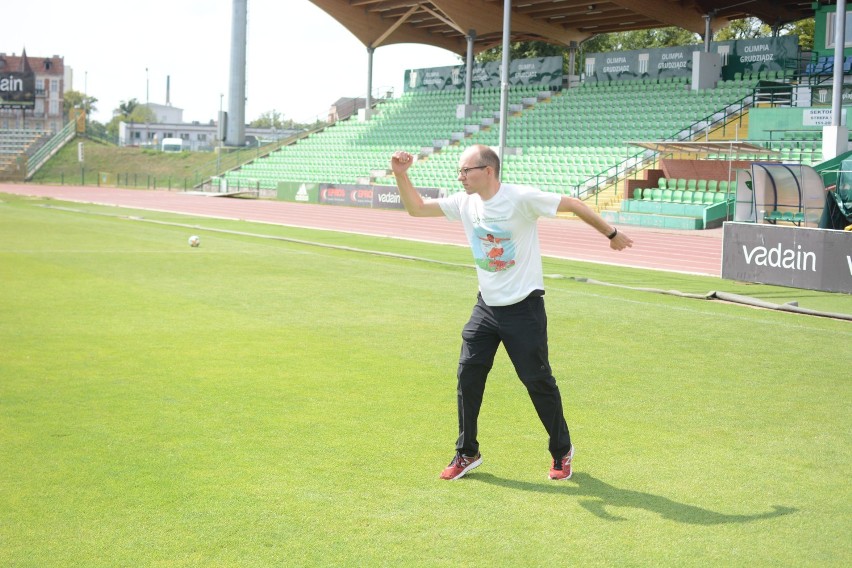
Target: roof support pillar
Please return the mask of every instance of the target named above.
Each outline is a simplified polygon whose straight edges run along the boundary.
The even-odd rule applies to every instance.
[[[372,79],[374,47],[368,46],[367,49],[368,58],[367,81],[367,88],[365,100],[365,111],[364,120],[370,120],[372,112],[372,99],[371,95],[372,91]]]
[[[456,118],[470,118],[476,111],[481,110],[481,106],[472,104],[472,87],[473,71],[475,64],[474,56],[473,52],[476,35],[476,31],[472,29],[466,34],[467,48],[465,66],[465,86],[464,103],[457,107],[456,114]]]
[[[508,99],[509,79],[509,71],[511,56],[510,49],[511,27],[511,0],[504,0],[503,19],[502,58],[501,81],[500,123],[498,155],[501,163],[501,178],[504,171],[503,163],[503,159],[507,136]]]
[[[465,66],[466,66],[465,87],[465,105],[472,105],[472,82],[474,62],[474,44],[476,37],[476,30],[470,29],[466,37],[467,47]]]

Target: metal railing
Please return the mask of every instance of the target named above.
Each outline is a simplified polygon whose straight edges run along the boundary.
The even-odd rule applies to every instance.
[[[31,156],[27,159],[25,179],[29,180],[48,160],[66,144],[76,136],[76,121],[69,121],[65,126]]]
[[[786,85],[775,87],[758,85],[747,95],[695,121],[684,128],[660,140],[660,142],[679,142],[691,140],[701,137],[708,139],[712,136],[728,139],[732,136],[735,140],[739,140],[739,131],[746,112],[757,105],[782,106],[791,106],[796,103],[794,86]],[[618,186],[628,179],[636,179],[640,172],[655,165],[662,158],[662,153],[651,150],[642,150],[628,156],[623,161],[587,178],[578,184],[570,187],[571,194],[581,199],[588,200],[594,198],[594,204],[598,206],[600,197],[608,193],[609,188],[616,196]]]

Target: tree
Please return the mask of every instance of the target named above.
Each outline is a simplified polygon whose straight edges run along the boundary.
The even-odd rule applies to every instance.
[[[129,117],[134,111],[139,104],[137,99],[133,98],[128,101],[121,101],[121,102],[117,111],[121,116],[125,117]]]
[[[70,90],[64,93],[64,114],[67,116],[71,109],[76,108],[82,108],[88,116],[97,111],[96,103],[99,102],[97,98],[85,95],[77,91]]]
[[[294,128],[294,123],[292,119],[284,120],[284,114],[273,109],[261,114],[260,117],[251,122],[248,126],[255,128],[265,128],[288,129]]]
[[[803,51],[813,51],[814,47],[815,22],[814,18],[808,18],[793,23],[789,25],[789,34],[798,36],[800,49]]]
[[[110,136],[117,137],[119,129],[120,122],[145,123],[155,123],[157,122],[155,113],[146,105],[139,104],[137,100],[134,98],[127,101],[121,101],[119,107],[113,111],[113,117],[106,126],[107,131]]]
[[[771,36],[771,28],[767,25],[757,18],[745,18],[743,19],[731,21],[728,25],[720,29],[714,36],[714,40],[722,41],[748,39],[752,39]]]
[[[666,27],[665,28],[638,30],[606,34],[610,36],[609,41],[614,50],[632,50],[681,46],[701,43],[701,37],[697,34],[679,27]]]
[[[98,138],[105,139],[109,137],[106,125],[102,124],[97,121],[93,120],[88,122],[87,129],[87,135],[93,138]]]
[[[119,121],[141,123],[153,123],[157,122],[156,115],[147,105],[141,105],[135,98],[120,103],[119,108],[114,111],[114,120],[118,117]]]
[[[313,123],[300,123],[290,119],[284,120],[284,114],[273,110],[261,114],[260,117],[249,123],[249,126],[255,128],[272,128],[284,130],[312,130],[328,124],[326,122],[318,118]]]

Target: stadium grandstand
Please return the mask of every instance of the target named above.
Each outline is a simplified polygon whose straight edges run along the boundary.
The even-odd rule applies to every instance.
[[[689,77],[587,81],[576,88],[545,90],[536,85],[520,85],[510,88],[507,145],[515,151],[504,156],[504,181],[535,185],[544,190],[595,198],[598,206],[609,207],[630,196],[619,190],[628,180],[649,175],[645,170],[659,169],[666,153],[644,150],[634,141],[748,140],[748,112],[761,107],[761,98],[769,98],[766,108],[790,107],[790,90],[797,76],[774,71],[743,75],[721,82],[712,89],[691,90]],[[389,154],[402,147],[420,156],[410,175],[417,186],[437,188],[448,194],[460,188],[452,174],[462,151],[471,144],[497,145],[500,102],[499,88],[487,87],[472,91],[479,110],[459,118],[457,108],[465,103],[461,89],[411,92],[379,104],[371,120],[348,119],[227,174],[224,178],[227,188],[275,189],[281,181],[323,184],[394,185],[387,168]],[[715,152],[704,153],[703,159],[724,161],[734,157],[741,168],[743,161],[773,159],[813,166],[822,161],[821,131],[795,125],[776,139],[756,140],[746,149],[731,156],[722,144]],[[728,166],[720,164],[713,179],[690,180],[686,195],[676,194],[676,203],[719,203],[720,195],[690,194],[694,187],[727,188]],[[681,177],[674,171],[657,179]],[[653,200],[669,200],[667,192]],[[788,95],[782,103],[779,94]]]
[[[736,200],[737,175],[756,162],[772,161],[811,167],[823,164],[822,129],[826,108],[834,61],[827,51],[801,54],[795,36],[776,36],[757,40],[744,40],[623,53],[585,54],[580,77],[561,74],[563,64],[539,60],[513,61],[508,89],[503,180],[584,198],[613,222],[685,229],[712,228],[732,218]],[[499,145],[502,89],[498,74],[474,62],[473,79],[465,79],[466,67],[408,70],[405,91],[399,98],[381,101],[362,112],[213,180],[214,188],[231,191],[251,189],[274,193],[284,186],[313,187],[309,200],[322,200],[325,188],[352,191],[395,185],[388,169],[388,156],[396,149],[406,149],[419,157],[409,174],[417,187],[447,194],[460,190],[453,173],[460,155],[469,144]],[[834,6],[814,4],[805,10],[796,2],[736,4],[728,8],[693,1],[664,20],[650,5],[642,17],[603,3],[574,8],[574,26],[552,26],[558,10],[571,11],[567,5],[546,13],[538,2],[513,9],[513,40],[534,39],[566,43],[592,35],[593,21],[620,17],[613,30],[635,15],[638,28],[676,24],[708,36],[709,28],[749,15],[778,23],[815,15],[818,22],[826,21]],[[485,22],[427,3],[357,2],[316,2],[368,45],[418,40],[469,54],[496,45],[500,10],[494,1],[494,17]],[[701,51],[717,56],[718,68],[703,64],[697,57]],[[844,82],[852,82],[852,55],[844,63]],[[458,23],[437,33],[433,28],[447,18]],[[279,198],[293,198],[294,191],[278,191]],[[802,108],[819,109],[803,119]],[[480,29],[463,34],[468,24]],[[793,221],[804,223],[799,210]]]
[[[583,87],[545,92],[535,85],[522,85],[509,89],[510,109],[507,144],[523,151],[505,155],[504,181],[537,185],[547,191],[578,194],[614,173],[634,169],[641,149],[628,143],[633,140],[683,140],[704,131],[710,119],[720,127],[740,117],[753,103],[758,79],[736,79],[718,90],[695,93],[689,90],[686,77],[666,81],[642,80],[585,83]],[[228,186],[275,189],[279,180],[345,184],[373,183],[394,185],[387,173],[388,156],[396,149],[405,148],[421,155],[410,175],[415,183],[452,192],[460,189],[452,173],[463,149],[472,144],[497,145],[500,89],[484,88],[474,90],[474,98],[482,108],[471,116],[458,118],[456,108],[464,102],[462,91],[430,91],[409,93],[381,104],[370,121],[346,120],[226,175]],[[815,142],[803,160],[816,159]],[[334,163],[323,164],[324,156],[335,155]],[[780,144],[795,144],[785,139]]]

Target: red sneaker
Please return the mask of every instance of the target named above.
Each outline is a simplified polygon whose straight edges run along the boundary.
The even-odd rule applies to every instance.
[[[574,447],[573,444],[570,450],[558,463],[554,459],[549,474],[550,479],[559,480],[570,479],[572,475],[572,461],[574,453]]]
[[[440,476],[441,479],[450,480],[460,479],[471,470],[479,466],[482,462],[482,458],[481,453],[477,453],[475,457],[467,456],[457,452],[454,458],[450,463],[443,471]]]

